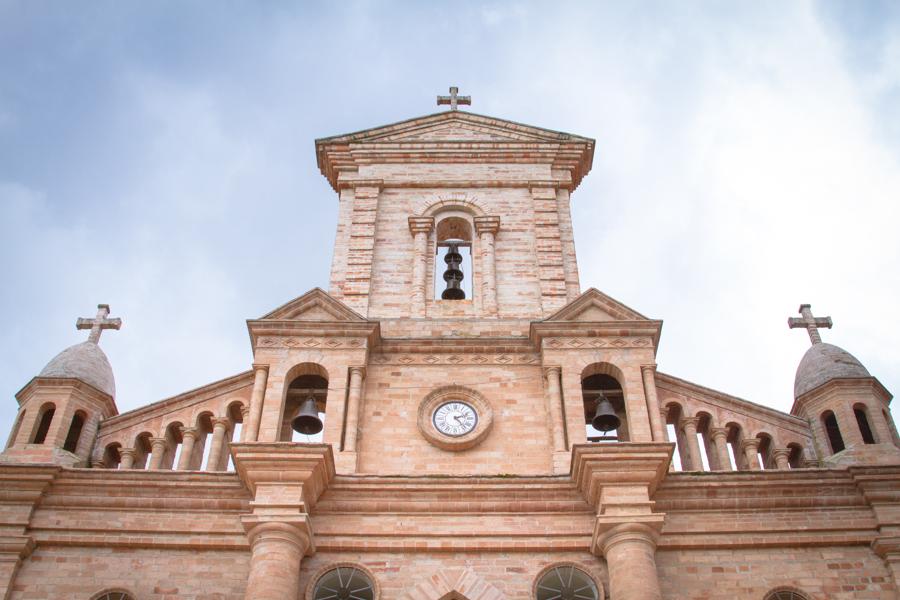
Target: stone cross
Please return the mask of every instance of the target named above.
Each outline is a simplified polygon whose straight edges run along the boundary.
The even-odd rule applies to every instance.
[[[91,330],[87,341],[98,345],[102,330],[107,329],[120,329],[122,324],[121,319],[117,318],[110,319],[106,318],[109,314],[109,305],[105,304],[99,304],[97,314],[95,318],[78,318],[76,322],[76,327],[78,330],[87,329]]]
[[[471,105],[471,96],[458,96],[458,87],[454,86],[449,88],[450,96],[437,96],[437,106],[449,104],[452,111],[458,110],[458,104],[465,105]]]
[[[789,328],[793,329],[802,327],[807,329],[812,344],[823,343],[818,331],[819,327],[831,328],[833,324],[831,317],[818,318],[814,317],[811,311],[811,305],[807,304],[801,304],[799,311],[803,318],[789,318],[788,321]]]

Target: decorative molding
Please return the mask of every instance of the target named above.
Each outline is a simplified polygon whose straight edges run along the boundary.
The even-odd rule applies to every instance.
[[[374,354],[370,359],[372,363],[384,365],[473,365],[537,365],[541,363],[540,355],[533,353],[524,354],[504,353],[486,353],[468,354],[462,351],[458,353],[386,353]]]
[[[257,339],[257,349],[279,348],[298,349],[317,349],[321,350],[340,349],[363,349],[367,347],[367,339],[360,337],[347,338],[325,337],[274,336],[262,336]]]
[[[588,339],[582,338],[557,338],[544,338],[543,343],[544,347],[555,350],[560,349],[601,348],[653,348],[653,339],[649,337],[614,337],[592,338]]]
[[[454,451],[460,451],[469,449],[480,443],[489,434],[493,421],[493,410],[489,402],[479,392],[463,386],[451,385],[438,388],[427,395],[419,405],[417,424],[420,432],[429,443],[445,450]],[[434,412],[440,405],[454,400],[461,401],[471,405],[477,411],[478,419],[476,427],[467,434],[455,437],[445,435],[437,431],[432,422],[432,416]]]

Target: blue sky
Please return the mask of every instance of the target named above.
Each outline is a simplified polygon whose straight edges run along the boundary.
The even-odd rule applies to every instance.
[[[244,322],[316,286],[326,287],[336,215],[336,198],[316,168],[312,140],[435,112],[434,96],[454,84],[474,99],[472,111],[593,137],[598,141],[594,169],[573,197],[582,286],[594,286],[654,318],[665,319],[659,360],[660,370],[782,410],[790,408],[795,367],[809,343],[804,332],[787,330],[786,321],[803,301],[836,323],[823,337],[855,354],[891,391],[900,392],[900,320],[895,299],[900,295],[900,5],[895,2],[520,2],[146,2],[57,2],[0,0],[0,255],[4,272],[0,306],[6,317],[0,336],[0,429],[5,437],[15,412],[14,394],[58,351],[86,337],[73,326],[77,316],[93,316],[97,302],[107,302],[126,325],[101,340],[116,372],[119,410],[134,408],[249,368],[251,356]]]

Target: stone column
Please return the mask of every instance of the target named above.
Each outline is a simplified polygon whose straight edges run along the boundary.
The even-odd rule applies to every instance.
[[[132,448],[121,448],[119,451],[120,456],[120,460],[119,469],[132,469],[135,461],[136,449]]]
[[[157,470],[161,468],[162,463],[167,445],[167,441],[165,437],[158,438],[154,437],[150,438],[151,448],[151,461],[149,467],[152,470]]]
[[[562,410],[562,401],[560,377],[561,373],[561,368],[555,366],[546,368],[545,375],[548,387],[548,391],[550,406],[550,412],[554,451],[559,452],[566,452],[566,448]]]
[[[699,422],[699,417],[686,417],[681,419],[681,425],[691,465],[682,465],[683,470],[703,471],[703,466],[702,459],[697,436],[697,426]]]
[[[661,600],[661,594],[655,560],[655,553],[658,536],[657,531],[642,523],[627,523],[615,526],[605,535],[602,545],[602,551],[607,563],[610,591],[610,597],[614,600]]]
[[[727,447],[727,430],[724,428],[709,428],[709,435],[714,445],[719,470],[728,471],[733,471]]]
[[[667,441],[661,417],[660,410],[655,382],[655,375],[656,365],[641,365],[641,369],[646,400],[650,421],[652,436],[652,440],[660,442]]]
[[[740,445],[746,461],[749,470],[760,470],[758,455],[758,449],[760,444],[760,440],[756,438],[748,438],[742,440]]]
[[[227,418],[216,417],[211,419],[213,430],[210,452],[208,456],[207,471],[221,471],[225,469],[222,464],[223,451],[225,443],[225,435],[230,427],[230,420]]]
[[[254,372],[254,382],[251,396],[250,409],[250,422],[248,423],[246,435],[244,441],[252,442],[258,440],[258,436],[263,408],[269,365],[254,363],[253,366]]]
[[[350,368],[350,385],[348,395],[348,409],[346,421],[346,433],[345,438],[344,451],[349,452],[356,452],[358,433],[359,414],[362,390],[362,384],[365,371],[364,367],[355,366]]]
[[[246,441],[246,439],[250,417],[250,405],[242,405],[240,411],[242,418],[242,423],[240,439],[239,441]]]
[[[482,304],[484,314],[488,316],[496,316],[498,311],[496,295],[497,291],[495,268],[495,235],[499,228],[500,220],[499,216],[481,216],[474,219],[476,230],[480,237],[481,274]]]
[[[784,448],[777,448],[772,450],[772,456],[777,469],[780,470],[788,470],[790,467],[789,463],[790,449]]]
[[[244,600],[282,600],[298,598],[300,566],[303,556],[310,547],[310,538],[306,531],[295,524],[276,521],[244,521],[251,547],[250,570]]]
[[[413,248],[412,275],[410,305],[410,318],[420,318],[425,317],[427,271],[429,254],[428,249],[428,237],[434,226],[434,217],[409,217],[408,221],[410,230],[414,237]]]
[[[177,470],[190,470],[191,461],[193,454],[195,443],[199,435],[198,428],[190,428],[182,427],[182,448],[177,467]]]

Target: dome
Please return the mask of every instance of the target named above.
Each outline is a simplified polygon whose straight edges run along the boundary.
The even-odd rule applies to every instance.
[[[108,359],[105,354],[96,343],[86,341],[63,350],[47,364],[38,376],[50,378],[73,378],[78,379],[113,397],[115,396],[115,383],[112,369]]]
[[[870,373],[856,358],[842,348],[826,343],[816,343],[809,348],[798,366],[795,378],[794,393],[796,399],[804,394],[834,379],[849,378],[870,377]]]

